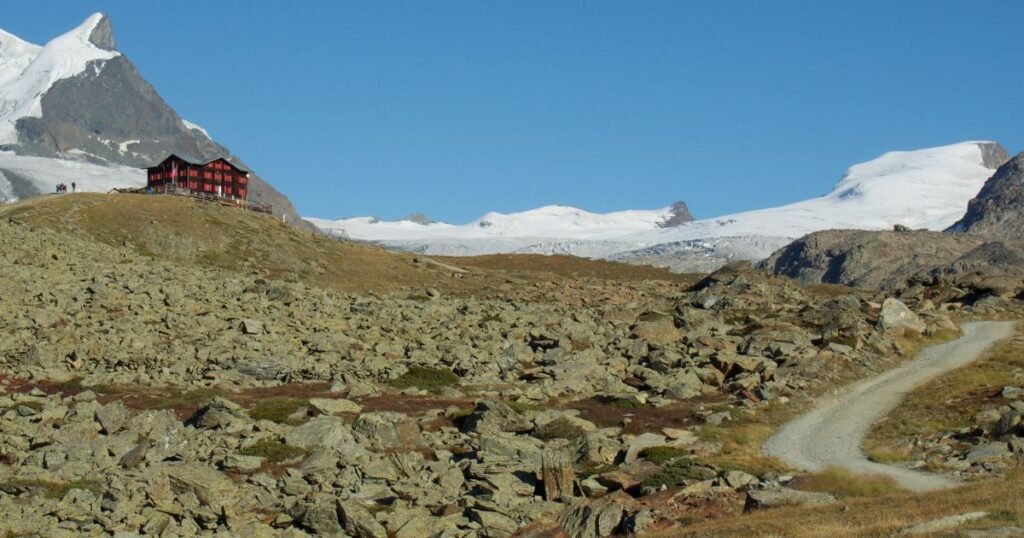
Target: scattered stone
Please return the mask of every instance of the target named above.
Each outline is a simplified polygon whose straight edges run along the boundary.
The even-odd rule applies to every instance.
[[[309,401],[312,407],[323,414],[330,415],[358,414],[362,411],[362,407],[358,404],[350,400],[343,399],[323,398],[311,398]]]
[[[801,491],[785,488],[765,490],[748,491],[744,511],[748,512],[760,509],[774,508],[784,506],[819,506],[832,504],[836,502],[835,497],[827,493]]]
[[[969,522],[987,517],[988,513],[979,511],[944,517],[907,528],[900,532],[900,535],[931,535],[941,532],[950,530]]]
[[[109,435],[119,432],[124,426],[130,417],[130,413],[120,400],[116,400],[103,406],[96,411],[96,420],[100,423],[103,432]]]

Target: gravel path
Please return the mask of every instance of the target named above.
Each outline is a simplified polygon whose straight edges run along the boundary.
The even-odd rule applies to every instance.
[[[764,453],[781,459],[793,467],[813,471],[829,467],[838,467],[862,474],[881,474],[894,478],[904,487],[913,491],[925,491],[956,486],[956,480],[934,474],[885,465],[868,461],[861,450],[861,446],[872,424],[893,410],[907,394],[916,387],[945,373],[970,363],[996,342],[1014,334],[1015,322],[974,322],[963,325],[964,335],[959,339],[928,348],[912,361],[890,371],[854,384],[821,402],[811,411],[787,424],[765,444]]]

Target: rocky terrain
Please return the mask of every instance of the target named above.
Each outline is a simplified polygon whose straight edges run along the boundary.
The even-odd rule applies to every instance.
[[[823,501],[821,495],[780,488],[790,478],[768,465],[738,464],[721,432],[769,408],[803,401],[839,382],[888,367],[921,336],[955,330],[947,304],[874,302],[884,297],[837,287],[806,288],[742,265],[729,266],[692,284],[575,276],[576,286],[544,286],[551,273],[529,285],[545,290],[543,297],[517,286],[445,294],[437,289],[395,287],[382,293],[353,293],[259,273],[252,265],[236,270],[140,253],[132,244],[107,244],[37,224],[15,205],[0,224],[0,330],[9,336],[0,341],[0,454],[0,529],[16,535],[71,535],[125,532],[171,536],[228,531],[255,535],[448,536],[568,535],[587,536],[655,532],[698,520],[781,503]]]

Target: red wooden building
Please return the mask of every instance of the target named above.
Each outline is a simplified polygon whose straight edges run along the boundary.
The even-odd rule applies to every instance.
[[[225,158],[218,158],[211,160],[201,160],[175,154],[171,154],[158,165],[147,168],[147,188],[157,192],[182,191],[197,193],[245,201],[248,193],[249,172]]]

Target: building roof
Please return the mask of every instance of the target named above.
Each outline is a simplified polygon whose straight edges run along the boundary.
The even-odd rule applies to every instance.
[[[212,162],[219,160],[223,160],[240,171],[246,173],[251,172],[246,168],[239,165],[234,161],[226,157],[217,157],[210,159],[200,159],[179,153],[172,153],[156,164],[142,168],[149,169],[158,167],[172,157],[177,157],[187,163],[191,164],[204,166]]]

